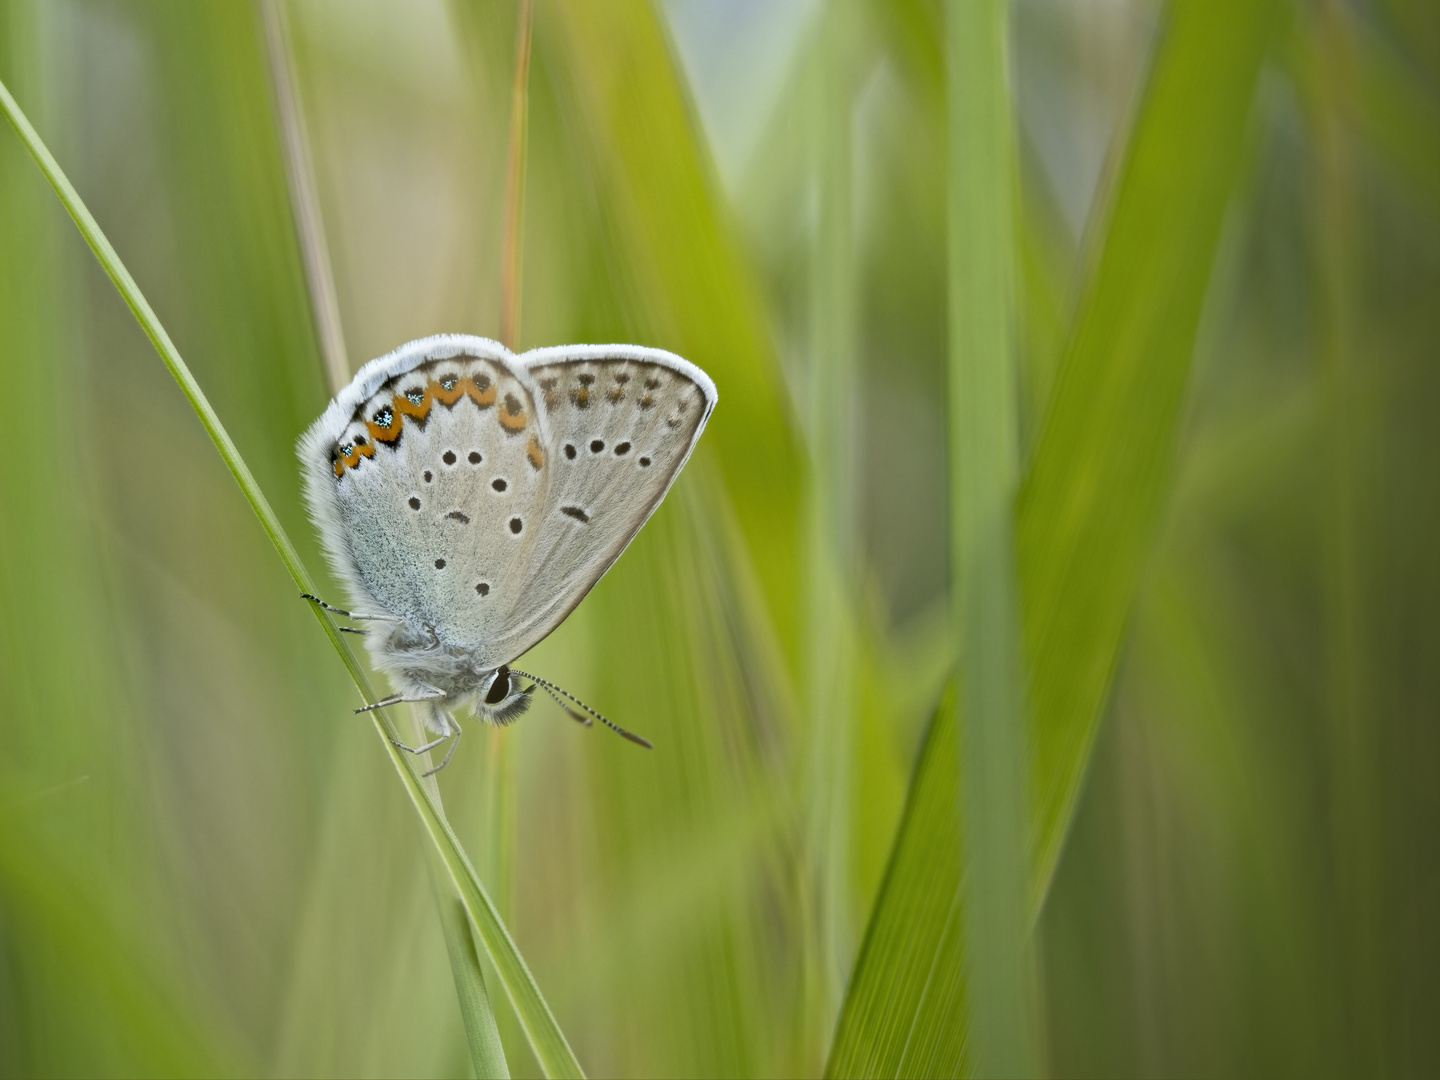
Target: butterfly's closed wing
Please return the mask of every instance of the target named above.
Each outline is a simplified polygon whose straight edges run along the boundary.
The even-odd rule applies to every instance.
[[[539,350],[518,358],[492,340],[442,334],[411,343],[363,367],[301,441],[306,495],[335,568],[358,604],[400,617],[408,629],[405,656],[389,656],[389,638],[371,640],[382,662],[393,660],[439,684],[457,663],[470,672],[491,670],[520,656],[558,625],[618,557],[661,500],[694,446],[717,397],[712,382],[699,369],[670,353],[627,346],[586,346]],[[425,660],[412,653],[432,639],[434,655]]]
[[[717,399],[713,383],[702,371],[672,353],[629,346],[581,346],[537,350],[519,358],[535,389],[547,456],[547,488],[520,590],[489,643],[499,662],[508,662],[537,643],[567,615],[614,562],[661,501],[692,450]]]

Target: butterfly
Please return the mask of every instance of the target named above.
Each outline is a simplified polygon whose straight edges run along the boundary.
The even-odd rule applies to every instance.
[[[411,342],[364,365],[298,442],[304,498],[333,571],[353,599],[354,611],[335,608],[308,594],[306,598],[342,615],[380,625],[364,633],[373,659],[391,680],[396,693],[359,711],[405,702],[419,703],[433,741],[403,750],[419,754],[452,740],[436,772],[450,761],[461,733],[450,709],[469,703],[480,720],[503,725],[521,716],[539,685],[574,717],[588,724],[563,698],[626,737],[649,746],[553,684],[510,665],[557,627],[612,565],[660,503],[693,450],[718,399],[714,383],[698,366],[663,350],[625,345],[553,346],[517,355],[492,340],[466,335],[437,335]]]

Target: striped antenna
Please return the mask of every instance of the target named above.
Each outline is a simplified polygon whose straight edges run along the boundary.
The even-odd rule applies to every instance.
[[[542,687],[570,717],[587,726],[591,725],[590,717],[597,719],[604,725],[623,737],[648,749],[653,749],[653,744],[647,739],[619,726],[557,685],[527,672],[511,667],[512,672]],[[561,696],[585,712],[588,716],[578,713],[562,700]]]

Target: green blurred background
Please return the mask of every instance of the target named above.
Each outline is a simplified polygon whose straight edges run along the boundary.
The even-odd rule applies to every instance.
[[[1013,0],[1021,465],[1030,469],[1058,394],[1083,404],[1087,355],[1127,355],[1126,327],[1186,306],[1113,242],[1112,225],[1187,260],[1172,277],[1195,298],[1196,324],[1167,345],[1176,398],[1129,398],[1132,414],[1174,416],[1144,464],[1159,478],[1100,711],[1069,760],[1081,781],[1035,930],[1035,1002],[1044,1070],[1066,1075],[1436,1075],[1440,1060],[1440,21],[1429,0],[1272,0],[1246,79],[1211,59],[1237,5],[1177,0]],[[450,814],[580,1060],[592,1075],[810,1075],[821,1071],[902,818],[915,761],[955,653],[948,625],[945,95],[940,4],[923,0],[536,0],[518,347],[617,339],[674,349],[711,371],[723,399],[695,457],[666,503],[588,600],[526,663],[657,743],[650,755],[540,704],[513,730],[468,738],[439,782]],[[0,373],[13,392],[0,429],[0,1070],[7,1075],[467,1075],[471,1066],[425,866],[424,835],[337,661],[183,398],[9,127],[0,128]],[[25,108],[150,299],[311,568],[323,568],[299,499],[293,442],[328,399],[290,203],[261,17],[248,1],[0,0],[0,76]],[[287,0],[283,3],[351,365],[437,330],[499,335],[505,172],[517,6],[476,0]],[[1228,101],[1234,161],[1191,173],[1211,129],[1168,119],[1160,72],[1174,70],[1195,113]],[[501,1031],[516,1076],[538,1068],[491,979]],[[1129,324],[1084,299],[1130,267]],[[1195,178],[1195,192],[1140,194],[1144,160]],[[1189,199],[1214,209],[1213,239],[1188,240]]]

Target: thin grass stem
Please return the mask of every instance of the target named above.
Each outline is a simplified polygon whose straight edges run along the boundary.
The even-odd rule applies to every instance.
[[[501,341],[509,348],[516,349],[519,330],[523,244],[523,216],[528,114],[528,78],[532,33],[532,0],[520,0],[516,37],[507,155],[501,286]]]
[[[302,257],[311,311],[327,382],[333,395],[349,381],[350,374],[339,307],[314,172],[313,161],[295,74],[293,49],[281,0],[257,0],[263,26],[269,71],[292,216]]]
[[[0,81],[0,107],[6,115],[196,413],[301,593],[314,593],[313,581],[223,425],[141,291],[75,190],[6,87]],[[402,753],[391,744],[393,725],[382,709],[371,713],[377,731],[499,975],[545,1075],[578,1077],[584,1074],[530,972],[445,817]],[[365,702],[377,700],[365,674],[328,614],[310,605]]]
[[[854,950],[850,896],[851,823],[848,811],[853,773],[856,663],[853,614],[841,583],[854,579],[855,513],[855,284],[852,227],[852,130],[855,93],[852,56],[856,8],[851,0],[829,0],[817,39],[810,80],[812,170],[817,210],[809,251],[807,431],[811,461],[806,502],[806,695],[808,718],[808,852],[805,887],[808,899],[806,1049],[821,1060],[831,1040]]]

